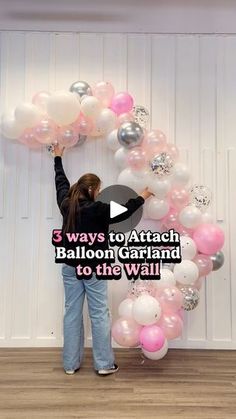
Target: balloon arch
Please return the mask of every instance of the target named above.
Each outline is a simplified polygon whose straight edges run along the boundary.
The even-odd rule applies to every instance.
[[[114,161],[121,171],[118,177],[118,183],[126,185],[139,192],[146,186],[155,195],[146,202],[146,218],[160,221],[163,230],[175,229],[180,235],[182,263],[174,265],[165,265],[161,270],[161,279],[157,281],[146,281],[138,280],[132,283],[129,289],[127,298],[119,304],[119,318],[114,323],[112,329],[113,339],[123,347],[136,347],[140,345],[146,358],[157,360],[163,358],[168,350],[168,341],[181,336],[183,327],[183,310],[193,310],[198,306],[200,296],[199,292],[204,278],[212,271],[219,269],[224,264],[224,256],[221,250],[224,243],[224,233],[213,221],[208,209],[211,202],[211,193],[208,187],[203,185],[190,185],[190,173],[188,168],[179,161],[179,153],[176,146],[168,142],[164,133],[158,129],[147,130],[146,126],[149,118],[149,113],[146,107],[135,105],[132,96],[127,92],[116,93],[113,86],[107,82],[100,82],[91,87],[85,81],[77,81],[71,85],[69,91],[58,91],[51,94],[45,91],[35,93],[31,103],[23,103],[17,106],[13,114],[2,116],[1,132],[8,139],[15,139],[29,147],[35,149],[42,147],[52,148],[55,140],[67,148],[82,144],[91,137],[105,137],[108,148],[114,151]]]

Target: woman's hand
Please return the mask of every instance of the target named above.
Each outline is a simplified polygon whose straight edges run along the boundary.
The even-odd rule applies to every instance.
[[[60,143],[59,145],[58,143],[54,145],[53,148],[53,153],[54,157],[58,156],[62,157],[65,147],[60,145]]]
[[[148,199],[150,196],[154,196],[154,194],[148,190],[147,186],[140,195],[141,196],[145,199],[144,200]]]

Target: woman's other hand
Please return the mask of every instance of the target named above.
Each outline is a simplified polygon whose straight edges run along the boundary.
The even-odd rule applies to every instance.
[[[60,145],[60,143],[59,145],[58,143],[54,145],[53,150],[53,154],[55,158],[57,156],[62,157],[65,147]]]
[[[148,199],[150,196],[154,196],[154,194],[148,190],[147,186],[140,195],[141,196],[145,199],[144,200]]]

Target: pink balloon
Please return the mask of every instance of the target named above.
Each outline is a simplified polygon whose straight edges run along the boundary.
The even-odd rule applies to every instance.
[[[132,113],[130,112],[126,112],[128,113],[123,113],[119,115],[118,116],[117,120],[118,126],[119,126],[124,123],[127,122],[134,121],[134,117]]]
[[[167,313],[172,312],[176,312],[182,307],[183,301],[183,295],[180,290],[176,287],[167,287],[163,289],[159,295],[159,301],[161,305],[163,313]]]
[[[19,138],[18,140],[25,145],[32,149],[37,149],[41,148],[41,144],[38,142],[32,129],[26,129],[23,133]]]
[[[179,309],[177,313],[183,322],[184,316],[184,309],[182,308],[180,309]]]
[[[168,143],[165,146],[163,151],[164,151],[170,155],[174,161],[178,160],[179,156],[179,151],[177,147],[174,144]]]
[[[111,105],[112,99],[115,93],[114,88],[111,83],[103,81],[99,82],[98,82],[93,89],[93,94],[100,102],[102,106],[107,108]]]
[[[180,336],[181,336],[183,328],[183,322],[180,317],[177,313],[167,313],[169,314],[164,313],[161,317],[157,324],[161,327],[165,335],[168,340],[174,339]]]
[[[210,256],[199,253],[198,253],[193,260],[193,261],[197,266],[199,270],[199,277],[203,277],[209,275],[209,274],[213,269],[213,263],[210,257]]]
[[[146,154],[144,150],[140,147],[134,147],[134,148],[130,150],[127,157],[128,164],[132,170],[140,170],[144,168],[146,163]]]
[[[78,132],[76,130],[73,125],[67,125],[69,126],[60,127],[58,130],[57,139],[59,144],[68,148],[72,147],[78,142],[79,136]]]
[[[192,286],[194,288],[198,288],[196,289],[200,290],[202,286],[204,281],[204,277],[202,277],[204,276],[200,277],[194,282]]]
[[[79,134],[84,135],[88,135],[92,132],[94,128],[94,124],[91,118],[88,117],[82,114],[81,113],[79,117],[73,124],[73,125],[75,129]]]
[[[177,188],[173,188],[169,193],[169,195],[170,205],[178,210],[179,210],[188,205],[189,201],[189,194],[187,190],[183,188],[179,187],[180,188],[176,187]]]
[[[137,323],[131,318],[127,318],[121,317],[113,324],[112,329],[112,335],[115,341],[120,345],[126,347],[135,347],[139,345],[139,337],[142,327],[142,326]]]
[[[224,243],[224,233],[222,229],[218,226],[213,224],[200,224],[202,225],[198,226],[194,232],[193,237],[199,252],[208,255],[212,255],[219,251],[223,247]]]
[[[43,144],[50,144],[56,141],[57,129],[57,127],[55,123],[50,119],[46,117],[45,116],[33,129],[34,134],[37,140],[38,141]]]
[[[171,207],[167,215],[162,219],[162,223],[163,227],[167,230],[171,229],[175,229],[179,226],[178,217],[178,212],[175,208]]]
[[[144,144],[147,148],[151,148],[155,147],[161,150],[166,146],[166,137],[164,133],[162,131],[158,130],[152,130],[148,132],[147,132],[144,140]]]
[[[150,352],[154,352],[162,348],[165,342],[165,336],[161,328],[158,326],[154,324],[155,325],[145,326],[143,327],[140,333],[140,343],[143,349],[144,349]]]
[[[181,236],[185,236],[192,237],[193,233],[194,230],[192,229],[187,228],[183,226],[180,224],[178,225],[177,225],[175,229],[180,235]]]
[[[38,107],[43,113],[46,113],[47,109],[47,102],[50,96],[51,96],[49,92],[45,91],[40,91],[34,95],[32,99],[32,103]]]
[[[126,113],[131,111],[133,107],[133,99],[131,95],[127,92],[119,92],[121,93],[117,93],[112,99],[112,101],[110,107],[117,115],[119,115],[123,113]]]

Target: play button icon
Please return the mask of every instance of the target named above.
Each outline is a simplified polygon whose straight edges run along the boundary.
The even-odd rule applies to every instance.
[[[110,231],[121,232],[125,233],[135,228],[139,223],[142,217],[143,209],[142,205],[131,215],[119,222],[112,223],[112,219],[122,214],[128,211],[125,205],[130,199],[135,199],[139,196],[135,191],[128,187],[123,185],[113,185],[108,187],[101,191],[96,200],[106,203],[110,205],[110,220],[111,218],[110,227]]]
[[[113,218],[127,211],[128,211],[128,209],[122,205],[119,204],[113,201],[110,201],[110,218]]]

